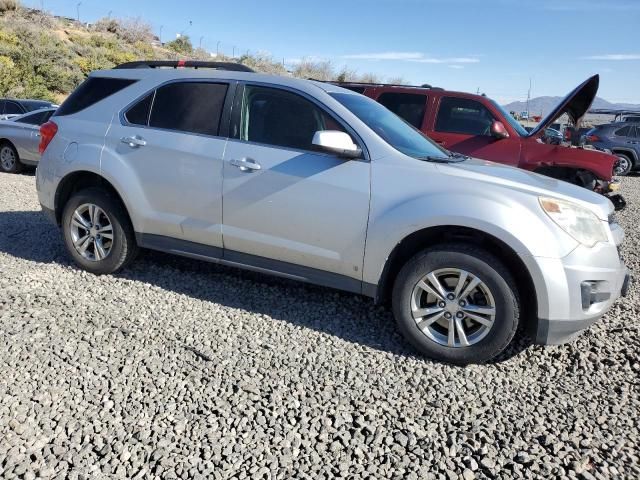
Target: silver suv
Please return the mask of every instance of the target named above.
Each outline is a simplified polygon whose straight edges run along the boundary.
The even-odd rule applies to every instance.
[[[613,205],[605,197],[563,182],[521,170],[457,155],[442,149],[375,101],[334,85],[246,72],[236,64],[128,64],[112,70],[94,72],[69,98],[41,130],[43,156],[37,171],[37,189],[42,207],[61,228],[69,254],[81,268],[99,275],[115,272],[133,260],[139,246],[286,277],[369,296],[380,302],[390,301],[400,331],[424,356],[460,364],[491,360],[509,345],[519,327],[532,327],[537,343],[554,344],[565,342],[597,320],[628,287],[630,277],[617,251],[625,233],[613,218]],[[166,65],[201,68],[159,68]]]

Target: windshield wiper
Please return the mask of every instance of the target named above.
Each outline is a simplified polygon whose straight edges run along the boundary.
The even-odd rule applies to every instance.
[[[462,161],[470,159],[471,157],[468,156],[457,152],[453,152],[449,151],[449,157],[458,161]]]
[[[452,163],[451,157],[449,156],[445,157],[435,156],[426,156],[422,157],[416,157],[420,160],[432,162],[437,163]]]

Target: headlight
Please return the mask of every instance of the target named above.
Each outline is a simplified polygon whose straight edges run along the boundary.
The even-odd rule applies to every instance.
[[[590,210],[570,202],[552,198],[540,197],[539,199],[541,207],[554,222],[563,230],[579,242],[588,247],[592,247],[599,242],[606,242],[608,237],[602,221]]]

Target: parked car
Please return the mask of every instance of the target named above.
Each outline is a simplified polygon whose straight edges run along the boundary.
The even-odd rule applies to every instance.
[[[614,206],[607,198],[571,184],[521,170],[448,152],[375,101],[332,84],[252,73],[236,64],[196,62],[148,62],[152,66],[196,66],[200,68],[146,68],[138,62],[107,71],[94,72],[41,128],[41,159],[35,179],[42,210],[60,227],[68,253],[81,268],[96,274],[110,274],[131,263],[139,246],[286,277],[374,297],[378,302],[390,301],[400,331],[424,355],[455,363],[484,362],[497,355],[511,343],[519,326],[531,328],[538,343],[565,343],[602,316],[619,296],[627,292],[630,276],[617,251],[625,234],[612,215]]]
[[[25,99],[12,99],[0,98],[0,120],[5,120],[37,110],[48,108],[57,108],[58,105],[53,104],[52,102],[39,100]]]
[[[596,74],[575,89],[543,120],[529,132],[495,101],[485,96],[433,88],[357,83],[335,83],[341,86],[363,94],[381,103],[442,146],[452,151],[483,159],[518,167],[570,182],[604,194],[609,194],[619,186],[612,178],[616,157],[602,152],[585,150],[549,144],[539,141],[548,127],[566,113],[574,123],[584,115],[595,98],[600,80]],[[620,208],[625,204],[620,196],[613,199]]]
[[[13,117],[9,120],[0,121],[0,171],[7,173],[17,173],[21,171],[24,165],[37,165],[40,157],[38,150],[40,138],[39,127],[44,123],[46,123],[55,111],[55,108],[47,108]]]
[[[635,124],[627,122],[616,123],[597,126],[586,133],[585,138],[586,143],[600,149],[607,149],[619,158],[615,168],[616,175],[624,176],[634,169],[640,168],[640,123]]]

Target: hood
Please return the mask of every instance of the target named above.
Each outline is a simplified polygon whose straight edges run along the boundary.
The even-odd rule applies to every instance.
[[[596,96],[599,85],[599,75],[596,74],[588,79],[572,91],[529,133],[529,137],[535,136],[555,122],[559,117],[566,113],[574,124],[585,115],[590,108]]]
[[[447,174],[472,180],[490,183],[487,188],[497,185],[538,196],[546,196],[565,200],[577,203],[591,210],[602,220],[606,221],[614,209],[612,203],[604,196],[572,184],[528,171],[492,162],[476,159],[471,159],[458,163],[438,164],[439,170]]]

